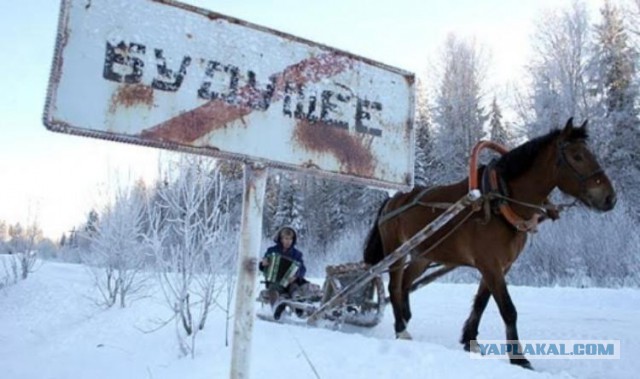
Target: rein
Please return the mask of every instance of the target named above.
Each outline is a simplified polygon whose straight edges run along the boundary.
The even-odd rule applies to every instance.
[[[426,207],[430,207],[436,209],[446,209],[454,203],[446,202],[423,202],[419,200],[429,192],[433,190],[433,188],[425,188],[410,202],[390,212],[383,215],[378,219],[377,223],[379,225],[399,215],[408,209],[413,207],[417,205]]]

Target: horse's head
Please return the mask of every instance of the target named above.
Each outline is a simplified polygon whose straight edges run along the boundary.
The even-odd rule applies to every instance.
[[[558,187],[561,191],[578,199],[588,207],[602,211],[608,211],[614,208],[617,200],[615,192],[609,179],[597,161],[596,157],[589,149],[586,142],[587,136],[587,120],[578,128],[573,126],[572,117],[559,135],[557,141],[557,151]]]

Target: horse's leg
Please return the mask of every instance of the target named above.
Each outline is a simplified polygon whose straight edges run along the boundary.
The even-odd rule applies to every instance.
[[[506,330],[506,338],[509,344],[514,344],[517,349],[517,353],[509,352],[509,358],[511,363],[530,369],[532,368],[530,362],[526,359],[522,353],[522,347],[519,340],[516,324],[517,320],[517,312],[508,291],[504,276],[503,271],[496,266],[495,269],[485,270],[481,270],[484,282],[485,282],[498,306],[501,315],[505,324]]]
[[[480,323],[481,317],[488,303],[491,293],[484,280],[481,280],[473,304],[471,312],[464,324],[462,335],[460,341],[463,344],[466,351],[470,351],[471,347],[471,341],[477,339],[479,323]]]
[[[410,291],[404,288],[403,289],[403,318],[405,322],[405,329],[408,325],[408,321],[409,322],[412,316],[410,306]]]
[[[395,322],[394,326],[397,339],[411,339],[411,335],[406,330],[407,323],[404,317],[404,299],[402,285],[403,269],[402,260],[399,264],[394,264],[390,269],[389,273],[390,277],[389,286],[389,293],[394,315]]]
[[[411,288],[416,279],[421,276],[429,265],[430,261],[418,258],[412,261],[404,271],[402,279],[402,293],[403,305],[402,309],[405,326],[406,327],[412,316],[410,305],[410,298]]]

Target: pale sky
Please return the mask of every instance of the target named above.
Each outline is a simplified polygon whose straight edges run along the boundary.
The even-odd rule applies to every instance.
[[[141,177],[150,182],[156,175],[159,150],[50,132],[41,124],[57,27],[60,3],[55,0],[0,1],[0,72],[2,76],[0,105],[0,219],[12,224],[18,222],[26,223],[37,219],[46,236],[56,239],[64,232],[81,223],[91,208],[102,206],[106,194],[115,182],[126,183]],[[398,0],[391,1],[331,0],[304,2],[297,0],[189,0],[191,4],[308,39],[422,75],[429,68],[428,61],[436,59],[438,50],[449,32],[473,37],[492,52],[492,74],[502,83],[518,79],[529,52],[529,36],[541,9],[567,5],[569,0]],[[597,8],[600,0],[589,0],[589,8]],[[91,0],[96,1],[127,1],[123,0]]]

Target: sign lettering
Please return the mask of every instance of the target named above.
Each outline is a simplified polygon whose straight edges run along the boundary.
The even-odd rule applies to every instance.
[[[143,82],[145,67],[155,67],[155,76],[150,85],[154,90],[170,92],[179,91],[186,75],[202,75],[201,84],[195,94],[201,100],[220,100],[230,105],[246,107],[259,111],[266,111],[271,105],[278,79],[277,75],[272,75],[263,83],[259,83],[256,73],[250,69],[243,71],[247,75],[241,75],[241,69],[234,65],[207,58],[204,73],[188,73],[197,70],[196,66],[189,68],[193,57],[186,55],[182,57],[178,70],[168,67],[164,49],[154,48],[153,62],[146,62],[148,46],[138,43],[122,41],[115,43],[106,42],[104,61],[103,78],[109,81],[130,84],[138,84]],[[332,89],[323,89],[316,86],[311,87],[284,80],[284,98],[282,110],[283,115],[312,123],[320,121],[325,124],[348,130],[352,126],[356,132],[381,137],[382,129],[366,126],[373,112],[382,112],[383,108],[381,102],[371,101],[353,94],[347,86],[336,83]],[[240,95],[239,88],[246,88]]]

